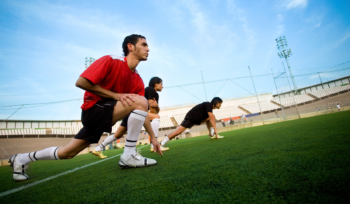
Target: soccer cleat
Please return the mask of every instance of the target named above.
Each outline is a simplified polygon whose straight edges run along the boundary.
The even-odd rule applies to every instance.
[[[92,150],[92,152],[91,153],[96,156],[102,159],[107,158],[107,156],[103,155],[102,151],[98,151]]]
[[[165,151],[169,150],[169,147],[165,147],[161,145],[160,146],[162,152]],[[151,146],[151,151],[153,154],[154,150]]]
[[[157,163],[157,161],[153,159],[143,157],[142,155],[137,152],[136,153],[129,155],[125,155],[123,154],[120,158],[119,162],[119,166],[123,169],[128,168],[134,168],[145,167],[158,164]]]
[[[28,165],[21,165],[18,161],[18,159],[17,159],[20,154],[13,155],[9,160],[10,165],[13,169],[13,180],[17,181],[28,180],[29,178],[26,174],[25,169],[29,168],[28,167]]]
[[[169,147],[165,147],[161,145],[160,144],[161,151],[165,151],[169,150]]]
[[[216,137],[215,135],[210,138],[212,139],[221,139],[225,137],[223,136],[217,135]]]

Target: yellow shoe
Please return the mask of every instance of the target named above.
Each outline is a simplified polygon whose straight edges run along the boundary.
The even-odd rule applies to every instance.
[[[160,144],[161,151],[165,151],[169,150],[169,147],[165,147],[161,145]],[[153,154],[154,150],[151,146],[151,151]]]
[[[215,135],[210,138],[212,139],[223,139],[225,137],[223,136],[217,135],[216,137]]]
[[[107,158],[107,156],[103,155],[102,151],[98,151],[92,150],[92,154],[102,159]]]
[[[165,147],[161,145],[160,144],[161,151],[168,151],[169,149],[169,147]]]

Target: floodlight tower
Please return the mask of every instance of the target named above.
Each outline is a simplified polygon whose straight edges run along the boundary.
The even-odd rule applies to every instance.
[[[90,57],[91,58],[86,57],[85,60],[85,67],[86,69],[96,60],[94,58]]]
[[[296,95],[297,91],[297,87],[292,70],[291,71],[291,66],[290,66],[288,58],[292,55],[291,49],[288,49],[288,45],[285,36],[283,36],[276,39],[277,47],[280,52],[279,51],[278,55],[280,58],[284,58],[286,61],[288,68],[292,81],[294,88],[294,92]]]

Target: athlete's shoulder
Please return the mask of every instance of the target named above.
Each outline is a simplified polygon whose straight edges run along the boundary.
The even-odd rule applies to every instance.
[[[146,93],[154,95],[157,94],[157,93],[153,87],[148,86],[148,87],[145,88],[145,91]]]
[[[125,62],[125,58],[124,60],[125,57],[117,55],[108,55],[114,60],[118,60],[124,62]]]
[[[149,86],[145,88],[146,91],[150,91],[154,90],[154,88]]]

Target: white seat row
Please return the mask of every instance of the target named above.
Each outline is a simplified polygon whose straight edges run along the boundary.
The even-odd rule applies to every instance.
[[[240,116],[243,114],[247,114],[245,112],[240,109],[236,107],[232,106],[232,107],[223,108],[219,109],[215,109],[213,110],[213,114],[214,114],[217,120],[225,118]]]
[[[2,130],[0,131],[0,135],[45,135],[46,133],[46,129],[5,129],[7,130]]]
[[[81,130],[83,126],[72,126],[74,127],[62,128],[53,128],[52,130],[52,134],[55,135],[75,135]]]
[[[180,125],[184,119],[186,115],[187,114],[178,114],[180,115],[175,115],[173,116],[177,123]]]
[[[328,88],[324,89],[311,92],[311,94],[315,96],[320,98],[323,97],[336,93],[346,90],[349,90],[350,88],[350,86],[348,85],[344,86],[341,86]]]
[[[279,108],[281,107],[269,101],[261,101],[260,103],[261,111],[263,111],[261,112],[274,110]],[[259,105],[257,102],[255,103],[240,105],[240,106],[252,113],[259,113],[260,111]]]
[[[277,95],[272,101],[273,101],[277,103],[282,104],[284,106],[289,106],[297,104],[303,103],[314,100],[315,99],[311,97],[306,94],[299,94],[301,95],[297,95],[285,97],[280,97],[280,99]]]
[[[165,117],[161,117],[160,120],[160,126],[158,127],[163,128],[168,127],[172,127],[174,126],[170,118],[166,116]]]

